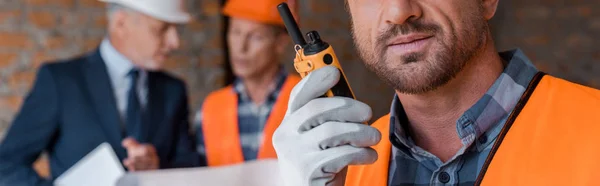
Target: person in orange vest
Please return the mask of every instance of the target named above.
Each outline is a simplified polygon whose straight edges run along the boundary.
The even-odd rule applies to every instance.
[[[390,113],[370,125],[362,124],[371,118],[371,107],[356,100],[340,97],[318,98],[338,81],[340,74],[334,67],[325,67],[311,72],[292,91],[286,116],[272,137],[277,154],[281,173],[287,186],[322,186],[326,185],[365,186],[431,185],[598,185],[598,168],[600,164],[600,91],[546,74],[536,68],[520,49],[499,53],[495,47],[488,21],[494,16],[499,0],[430,1],[392,0],[367,1],[359,0],[346,0],[351,15],[354,41],[367,67],[396,91]]]
[[[287,50],[290,40],[276,7],[284,0],[228,0],[223,9],[223,13],[230,17],[227,39],[230,55],[232,70],[236,78],[232,84],[209,94],[195,120],[197,145],[198,152],[204,156],[208,166],[217,166],[230,165],[258,159],[277,158],[276,154],[272,146],[271,137],[273,132],[279,125],[285,114],[290,91],[301,78],[295,74],[288,74],[281,63],[281,59]]]

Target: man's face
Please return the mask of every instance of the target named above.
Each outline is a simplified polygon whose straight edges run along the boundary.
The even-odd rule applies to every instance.
[[[227,38],[232,69],[234,74],[241,78],[250,78],[258,76],[267,69],[272,68],[277,68],[279,64],[278,58],[283,51],[282,40],[282,32],[274,26],[261,23],[249,20],[232,17],[230,21],[229,29],[227,34]]]
[[[484,17],[483,0],[347,0],[352,18],[354,40],[361,56],[369,69],[373,71],[384,81],[401,93],[412,94],[419,94],[434,90],[448,82],[457,75],[472,57],[480,52],[485,43],[488,36],[487,13]]]
[[[140,68],[152,71],[161,69],[165,60],[166,60],[171,52],[179,47],[179,36],[177,30],[176,25],[161,21],[145,15],[138,13],[134,15],[130,14],[127,18],[128,20],[126,25],[124,25],[121,39],[125,40],[124,44],[128,46],[126,49],[132,58],[131,60]]]

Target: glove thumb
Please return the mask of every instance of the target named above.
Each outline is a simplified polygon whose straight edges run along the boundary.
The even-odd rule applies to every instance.
[[[295,111],[307,103],[311,100],[323,95],[336,84],[339,80],[340,76],[340,72],[336,67],[330,66],[327,66],[317,69],[310,73],[301,80],[292,90],[288,104],[287,114],[291,113]]]

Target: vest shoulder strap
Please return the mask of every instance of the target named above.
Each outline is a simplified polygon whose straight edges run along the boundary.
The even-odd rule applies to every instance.
[[[244,162],[243,154],[240,145],[237,121],[237,96],[232,86],[228,86],[212,93],[205,99],[202,110],[202,130],[204,138],[207,162],[209,166],[217,166]]]
[[[277,158],[276,152],[274,149],[272,142],[272,136],[276,130],[279,126],[286,114],[289,100],[290,94],[294,86],[301,80],[299,76],[293,75],[290,74],[282,86],[276,102],[275,102],[264,127],[262,144],[260,150],[259,148],[258,157],[260,159],[273,158]]]
[[[535,90],[527,91],[530,96],[527,102],[520,102],[521,107],[516,109],[521,109],[514,121],[509,120],[499,136],[480,174],[478,181],[482,185],[589,185],[597,182],[597,169],[600,165],[598,158],[600,154],[600,135],[597,134],[600,129],[600,91],[547,75],[539,82]]]
[[[389,132],[390,116],[389,114],[380,118],[375,122],[371,126],[377,129],[381,132],[382,137],[380,142],[376,145],[371,147],[376,151],[378,155],[378,159],[373,164],[367,165],[357,165],[349,166],[348,169],[346,179],[346,186],[363,186],[367,185],[374,186],[387,186],[388,178],[389,161],[391,154],[391,143],[389,140]]]

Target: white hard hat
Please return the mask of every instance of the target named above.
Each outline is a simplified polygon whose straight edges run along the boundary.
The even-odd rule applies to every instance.
[[[188,23],[191,19],[191,15],[184,10],[184,0],[98,0],[107,3],[113,3],[121,5],[143,13],[160,20],[171,23]]]

